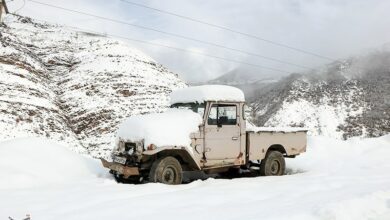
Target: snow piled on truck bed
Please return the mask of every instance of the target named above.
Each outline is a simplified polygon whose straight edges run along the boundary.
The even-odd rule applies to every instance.
[[[285,132],[283,133],[292,132],[302,132],[302,131],[306,132],[310,129],[306,128],[300,127],[258,127],[254,125],[249,122],[247,122],[246,125],[246,131],[253,132]]]
[[[226,101],[241,102],[245,102],[245,97],[243,92],[239,89],[231,86],[221,85],[203,85],[201,86],[196,86],[185,88],[178,89],[172,92],[170,98],[171,96],[171,104],[180,103],[191,103],[193,102],[202,103],[205,101]]]
[[[293,159],[286,159],[289,176],[267,177],[199,180],[191,183],[177,186],[171,186],[160,184],[117,184],[113,179],[101,178],[90,178],[88,174],[85,179],[70,178],[49,186],[35,186],[26,181],[23,189],[14,189],[11,183],[8,187],[2,182],[9,176],[4,174],[4,169],[9,170],[8,166],[0,166],[2,186],[0,190],[0,219],[7,219],[9,215],[17,220],[30,213],[33,219],[47,220],[51,219],[63,220],[81,219],[85,220],[100,219],[195,219],[287,219],[293,220],[312,219],[351,219],[355,220],[378,219],[386,220],[390,218],[390,134],[379,138],[367,139],[352,139],[344,141],[322,137],[309,137],[307,152]],[[21,161],[33,152],[22,150],[12,155],[7,159],[12,167],[29,172],[29,167]],[[55,163],[60,170],[64,160],[71,157],[67,154],[62,154],[62,158]],[[46,160],[35,160],[33,166],[43,166]],[[42,148],[35,148],[34,154],[45,154]],[[97,176],[100,171],[93,169],[93,175]]]
[[[126,141],[134,142],[144,139],[144,146],[149,146],[151,143],[157,146],[182,146],[189,147],[191,142],[190,134],[199,130],[198,126],[202,123],[202,119],[200,115],[190,110],[184,109],[170,109],[163,113],[158,113],[143,115],[132,116],[125,120],[119,127],[117,136]]]

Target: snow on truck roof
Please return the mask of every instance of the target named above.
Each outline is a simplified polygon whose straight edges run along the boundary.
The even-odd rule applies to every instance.
[[[180,103],[198,102],[199,103],[206,101],[225,101],[244,102],[245,98],[244,93],[239,89],[231,86],[221,85],[203,85],[201,86],[196,86],[184,88],[176,90],[171,93],[171,104]]]

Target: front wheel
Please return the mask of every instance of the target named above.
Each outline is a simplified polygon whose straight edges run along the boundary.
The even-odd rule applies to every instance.
[[[271,151],[267,153],[265,158],[261,161],[260,166],[260,175],[267,176],[279,176],[284,174],[285,170],[285,161],[282,153],[277,151]]]
[[[173,157],[168,156],[168,157],[161,158],[155,161],[152,166],[149,175],[149,181],[152,182],[158,182],[171,185],[175,185],[180,184],[182,183],[183,173],[181,165],[177,159]]]

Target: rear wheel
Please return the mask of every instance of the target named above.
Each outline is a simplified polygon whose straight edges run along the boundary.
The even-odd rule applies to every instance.
[[[271,151],[267,153],[265,158],[261,161],[260,166],[260,175],[267,176],[279,176],[284,174],[285,170],[285,161],[282,153],[277,151]]]
[[[168,157],[161,158],[155,161],[153,164],[149,174],[149,181],[154,182],[158,182],[171,185],[181,184],[182,183],[182,179],[183,173],[181,165],[177,159],[173,157],[168,156]]]

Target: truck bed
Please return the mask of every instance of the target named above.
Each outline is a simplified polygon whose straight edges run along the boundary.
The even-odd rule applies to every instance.
[[[302,128],[275,128],[257,127],[253,127],[247,130],[246,135],[247,149],[249,153],[249,160],[261,160],[265,158],[266,153],[269,148],[284,150],[284,156],[293,156],[298,155],[306,151],[307,139],[306,134],[308,129]]]

